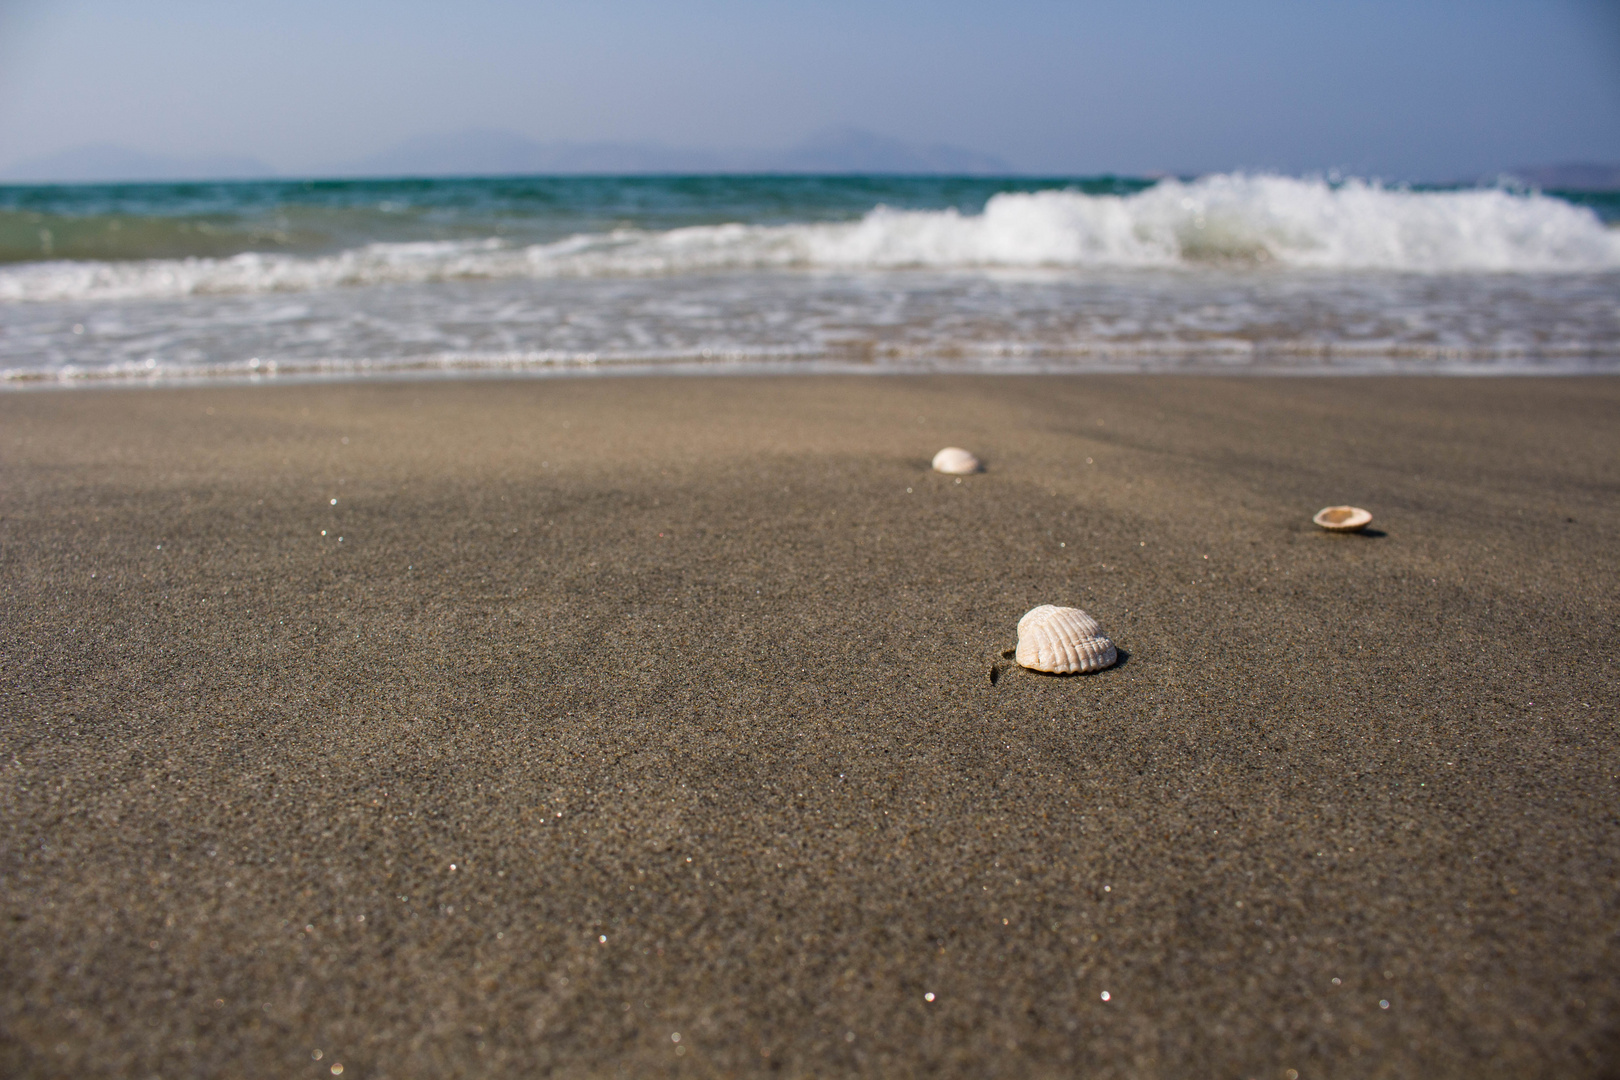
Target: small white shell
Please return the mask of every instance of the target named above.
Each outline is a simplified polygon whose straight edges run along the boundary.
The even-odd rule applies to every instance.
[[[939,451],[932,460],[933,470],[949,474],[968,474],[978,472],[981,467],[980,461],[969,451],[956,447],[948,447]]]
[[[1333,506],[1322,509],[1313,518],[1314,523],[1325,530],[1337,532],[1355,532],[1364,528],[1372,521],[1372,515],[1366,510],[1351,506]]]
[[[1028,612],[1019,620],[1016,660],[1023,667],[1045,672],[1064,674],[1099,670],[1112,666],[1117,660],[1117,651],[1096,620],[1081,609],[1042,605]]]

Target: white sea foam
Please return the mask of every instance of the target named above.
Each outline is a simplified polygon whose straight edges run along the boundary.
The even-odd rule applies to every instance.
[[[1620,231],[1607,229],[1592,212],[1551,197],[1494,190],[1418,192],[1356,181],[1339,184],[1266,175],[1224,174],[1189,182],[1167,181],[1128,197],[1057,191],[996,194],[979,214],[876,208],[855,222],[764,226],[732,224],[651,231],[629,229],[576,236],[553,243],[514,248],[498,240],[374,244],[318,258],[254,253],[219,259],[31,263],[0,269],[0,301],[111,300],[318,290],[341,286],[485,279],[636,277],[779,269],[868,270],[1010,268],[1152,268],[1273,264],[1301,268],[1429,273],[1508,272],[1588,272],[1620,269]]]
[[[1620,314],[1614,273],[1428,275],[1350,271],[1201,273],[1178,265],[1121,272],[1015,271],[972,273],[941,271],[692,274],[554,278],[537,287],[533,278],[422,282],[378,288],[196,295],[183,299],[76,300],[8,305],[0,321],[0,387],[191,379],[361,378],[384,375],[655,369],[1042,370],[1422,370],[1620,371]]]

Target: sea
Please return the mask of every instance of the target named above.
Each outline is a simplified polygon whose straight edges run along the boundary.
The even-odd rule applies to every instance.
[[[608,373],[908,372],[1609,373],[1620,371],[1620,194],[1396,185],[1352,178],[1229,173],[1190,178],[696,176],[435,178],[0,187],[0,389]]]

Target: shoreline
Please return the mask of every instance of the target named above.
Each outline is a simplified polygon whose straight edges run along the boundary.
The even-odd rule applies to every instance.
[[[285,375],[273,367],[264,373],[138,376],[92,374],[67,378],[45,372],[16,376],[0,373],[0,393],[41,391],[270,389],[325,386],[544,380],[578,378],[796,378],[982,378],[1017,377],[1082,378],[1112,376],[1150,378],[1169,376],[1252,379],[1290,378],[1605,378],[1620,375],[1620,362],[1611,357],[1588,363],[1536,360],[1530,367],[1474,359],[1413,361],[1392,354],[1383,366],[1303,366],[1224,365],[1208,357],[1157,368],[1143,368],[1140,364],[1094,365],[1034,364],[987,367],[982,364],[883,365],[854,360],[698,362],[570,361],[553,365],[503,366],[498,363],[449,367],[426,363],[416,366],[356,365],[341,372],[297,371]]]
[[[1620,692],[1620,383],[1610,377],[999,375],[774,376],[770,378],[478,378],[171,388],[165,395],[0,393],[0,653],[7,665],[0,753],[0,1070],[14,1075],[327,1074],[360,1077],[569,1075],[1602,1076],[1620,1051]],[[1088,676],[987,675],[1022,613],[1040,602],[1083,607],[1101,621],[1127,662]],[[1377,536],[1328,536],[1309,516],[1337,502],[1367,507]],[[972,448],[989,468],[959,481],[927,468],[941,445]]]

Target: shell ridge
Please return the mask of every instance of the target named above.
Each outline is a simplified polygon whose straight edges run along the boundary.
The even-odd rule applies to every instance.
[[[1018,623],[1019,638],[1014,657],[1022,667],[1057,674],[1066,674],[1099,670],[1113,665],[1117,660],[1117,650],[1094,617],[1080,609],[1041,605],[1024,614]]]

